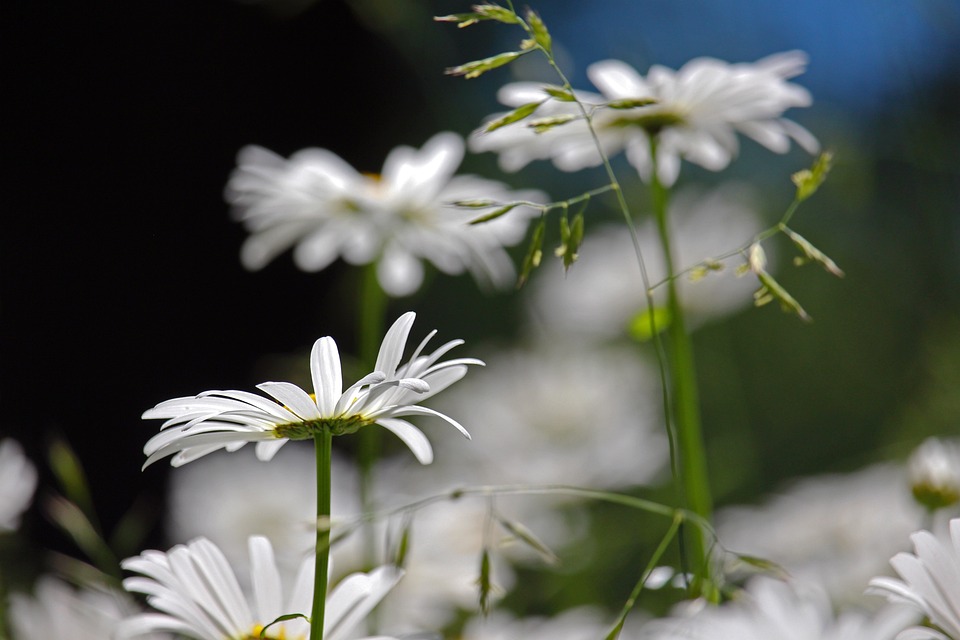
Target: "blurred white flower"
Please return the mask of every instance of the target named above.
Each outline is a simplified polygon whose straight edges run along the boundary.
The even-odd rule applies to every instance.
[[[32,597],[17,593],[10,595],[9,614],[14,640],[33,640],[38,639],[103,640],[112,638],[120,622],[135,612],[137,608],[127,594],[107,588],[89,587],[78,590],[53,577],[42,577],[37,583]],[[156,640],[170,637],[164,634],[147,636]]]
[[[36,469],[26,457],[19,443],[11,439],[4,439],[0,444],[0,532],[16,530],[19,526],[22,513],[28,508],[35,490],[38,478]]]
[[[122,568],[141,575],[124,579],[124,586],[128,591],[146,594],[148,604],[162,613],[141,613],[121,623],[118,633],[120,638],[128,638],[155,631],[169,631],[200,640],[239,640],[258,637],[263,628],[284,614],[299,613],[309,615],[312,606],[313,580],[313,557],[304,559],[288,597],[284,599],[281,577],[275,562],[271,544],[266,538],[254,536],[249,541],[253,602],[243,593],[232,568],[217,546],[201,537],[185,545],[177,545],[167,552],[149,551],[123,561]],[[327,595],[324,636],[328,640],[343,640],[399,580],[402,573],[394,567],[384,566],[366,574],[354,574],[344,579]],[[309,623],[300,617],[269,626],[266,637],[274,639],[304,640],[309,632]]]
[[[586,73],[603,96],[583,93],[577,96],[590,105],[633,99],[653,99],[655,104],[627,109],[602,108],[594,113],[594,127],[606,155],[611,155],[625,148],[628,160],[645,180],[650,180],[652,170],[650,137],[656,138],[659,179],[666,185],[673,185],[679,173],[682,158],[715,172],[724,169],[738,152],[737,132],[747,136],[774,152],[787,152],[791,138],[813,154],[819,144],[805,128],[780,116],[789,108],[809,106],[813,101],[806,89],[785,80],[803,73],[808,58],[800,51],[775,54],[752,63],[732,64],[710,58],[695,58],[676,71],[654,64],[645,78],[626,63],[610,59],[590,65]],[[559,169],[573,171],[600,164],[600,157],[584,121],[575,121],[538,134],[521,123],[486,133],[476,132],[470,142],[474,151],[490,150],[501,153],[501,166],[506,170],[516,170],[532,160],[550,158]],[[504,86],[498,98],[511,108],[547,97],[541,88],[528,82]],[[536,116],[580,115],[575,103],[551,101],[539,108]]]
[[[535,191],[512,192],[502,183],[470,175],[453,175],[464,156],[463,138],[448,132],[435,135],[419,150],[404,146],[395,148],[387,157],[380,177],[359,173],[331,151],[315,148],[303,150],[286,160],[265,149],[251,145],[239,153],[238,164],[227,185],[225,197],[233,206],[235,216],[252,232],[242,248],[241,259],[246,268],[259,269],[291,246],[296,264],[305,271],[320,271],[339,257],[354,265],[376,262],[379,284],[391,296],[410,295],[420,287],[424,273],[421,260],[427,259],[442,272],[455,275],[468,270],[481,284],[501,287],[513,284],[513,263],[503,247],[518,243],[524,236],[529,218],[537,211],[524,206],[485,224],[469,225],[483,210],[454,207],[451,202],[482,199],[498,202],[543,200],[545,196]]]
[[[781,565],[797,580],[822,585],[834,603],[868,605],[873,601],[862,596],[870,577],[885,573],[886,559],[904,547],[907,536],[923,518],[922,510],[912,501],[903,469],[894,466],[877,465],[854,473],[805,478],[759,507],[729,507],[717,513],[718,540],[730,551],[761,557]]]
[[[481,555],[485,542],[491,546],[491,581],[495,589],[491,594],[491,601],[496,601],[515,584],[515,574],[496,544],[499,537],[485,541],[489,528],[487,506],[484,500],[462,499],[455,501],[445,501],[417,511],[411,525],[409,546],[404,564],[404,579],[378,609],[378,616],[382,627],[398,633],[419,632],[439,632],[455,618],[458,610],[478,611]],[[398,532],[395,528],[391,533],[395,541]]]
[[[720,606],[706,605],[702,602],[690,603],[672,617],[649,623],[642,637],[652,640],[893,640],[896,634],[916,619],[915,613],[904,607],[889,606],[874,614],[852,609],[835,615],[828,598],[813,585],[800,586],[761,576],[751,580],[743,594],[739,598]]]
[[[547,334],[584,335],[603,340],[625,335],[633,320],[648,307],[634,248],[627,230],[620,224],[598,228],[587,235],[579,251],[580,259],[565,275],[560,269],[541,268],[531,282],[532,318]],[[763,228],[750,191],[739,185],[729,184],[705,192],[692,189],[679,190],[670,203],[669,215],[676,267],[681,270],[729,252],[744,244]],[[744,263],[742,258],[735,257],[722,261],[723,271],[711,271],[697,281],[682,275],[677,282],[679,298],[693,325],[734,312],[752,303],[757,281],[752,276],[736,277],[734,265]],[[664,259],[654,221],[648,220],[637,229],[641,247],[651,286],[665,278]],[[654,292],[655,305],[666,305],[666,286],[661,286]]]
[[[336,344],[331,337],[320,338],[313,346],[310,362],[314,393],[310,394],[295,385],[285,382],[266,382],[257,386],[274,399],[242,391],[208,391],[197,396],[176,398],[161,403],[143,414],[144,419],[165,419],[160,432],[148,441],[144,449],[147,459],[143,467],[172,454],[171,466],[179,466],[220,449],[235,451],[249,442],[257,442],[256,453],[260,460],[270,460],[279,448],[290,439],[312,439],[317,429],[330,429],[334,435],[351,433],[375,423],[395,433],[424,465],[432,461],[432,448],[424,433],[401,417],[416,415],[429,415],[442,418],[469,438],[467,431],[450,417],[417,404],[461,379],[470,364],[483,365],[479,360],[463,358],[437,362],[451,349],[462,344],[461,339],[447,342],[431,354],[424,356],[423,351],[435,330],[419,345],[406,365],[399,365],[416,314],[408,311],[395,322],[384,337],[374,371],[343,391],[340,357]]]
[[[251,454],[218,452],[208,457],[203,464],[189,465],[169,477],[168,515],[165,521],[168,541],[189,540],[203,535],[221,549],[242,583],[249,572],[247,546],[249,536],[260,535],[269,539],[275,551],[278,566],[284,575],[293,575],[303,558],[312,555],[316,540],[316,490],[315,457],[311,447],[289,446],[278,452],[272,464],[258,463]],[[338,519],[359,513],[356,472],[351,464],[335,453],[332,459],[332,535],[336,539]],[[347,542],[355,542],[358,536],[351,536]]]
[[[438,405],[445,411],[461,411],[472,418],[474,441],[469,449],[446,442],[441,467],[451,469],[447,476],[469,484],[559,484],[601,488],[618,488],[648,483],[664,469],[667,459],[667,442],[661,426],[657,376],[640,356],[630,350],[584,345],[573,341],[562,344],[555,343],[526,351],[504,351],[488,356],[492,365],[474,377],[468,392],[447,394]]]
[[[597,609],[586,607],[581,607],[560,613],[553,617],[533,617],[517,619],[501,611],[496,611],[488,616],[474,618],[468,621],[459,640],[584,640],[590,638],[604,638],[612,625],[612,620]],[[630,634],[621,634],[620,638],[627,640]]]
[[[914,553],[898,553],[889,561],[902,580],[885,577],[876,577],[870,581],[870,592],[885,595],[893,602],[904,602],[922,611],[943,633],[924,627],[915,627],[898,636],[898,640],[960,640],[960,517],[949,521],[949,535],[939,539],[931,533],[924,530],[913,533],[910,538],[914,546]]]
[[[927,508],[933,510],[951,506],[960,502],[960,445],[957,441],[947,440],[932,437],[927,439],[912,453],[908,462],[909,481],[914,495],[918,502]]]

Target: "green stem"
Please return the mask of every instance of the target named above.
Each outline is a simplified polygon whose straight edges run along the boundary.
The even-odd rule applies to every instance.
[[[678,297],[674,273],[675,267],[669,229],[668,210],[669,191],[660,181],[657,174],[656,139],[651,137],[652,176],[651,185],[654,212],[664,255],[667,276],[670,350],[670,371],[673,394],[672,406],[676,425],[677,444],[680,456],[679,463],[685,506],[708,522],[711,520],[712,500],[707,469],[707,462],[702,432],[698,390],[692,341],[686,327],[683,310]],[[694,574],[708,582],[710,564],[707,555],[707,545],[702,532],[694,528],[690,537]]]
[[[323,636],[326,595],[328,582],[330,535],[331,473],[332,434],[329,429],[323,428],[314,438],[315,446],[317,483],[315,569],[313,599],[311,618],[310,640],[322,640]]]
[[[371,263],[363,269],[358,323],[359,327],[359,352],[362,371],[371,372],[376,363],[380,343],[384,330],[384,322],[387,298],[378,282],[375,263]],[[362,509],[366,511],[373,511],[373,468],[379,456],[380,448],[380,429],[361,429],[358,433],[359,492]],[[372,560],[375,547],[374,533],[372,527],[367,527],[364,536],[365,563],[368,569],[372,568]]]

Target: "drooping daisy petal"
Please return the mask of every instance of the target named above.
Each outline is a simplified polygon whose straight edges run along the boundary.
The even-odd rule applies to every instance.
[[[433,452],[429,441],[421,431],[408,422],[395,418],[379,418],[377,423],[392,432],[400,438],[414,454],[421,464],[430,464],[433,459]]]

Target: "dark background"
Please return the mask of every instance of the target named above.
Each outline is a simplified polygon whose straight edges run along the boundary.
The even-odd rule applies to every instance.
[[[263,6],[213,0],[64,3],[12,0],[2,5],[6,164],[2,240],[0,432],[18,438],[41,468],[51,436],[64,435],[83,460],[106,529],[141,495],[160,510],[165,465],[141,472],[142,446],[157,426],[140,421],[140,413],[160,400],[213,388],[249,388],[268,377],[264,356],[296,353],[321,335],[334,335],[342,346],[353,344],[354,272],[339,264],[320,274],[300,274],[285,255],[258,274],[243,271],[236,256],[245,232],[231,221],[221,193],[239,148],[252,142],[286,155],[309,145],[330,148],[361,170],[377,172],[387,151],[399,144],[419,145],[441,128],[466,133],[497,107],[493,95],[508,73],[469,82],[442,76],[443,68],[514,46],[517,35],[491,24],[464,31],[430,21],[430,14],[467,10],[467,2],[318,1],[298,12],[268,11]],[[873,69],[883,32],[857,39],[848,34],[872,28],[853,14],[794,19],[796,30],[749,24],[743,37],[704,14],[670,50],[663,36],[690,15],[653,1],[647,22],[625,20],[641,3],[546,2],[538,6],[581,84],[587,62],[618,55],[644,69],[652,58],[673,66],[702,53],[746,61],[792,47],[812,47],[810,81],[816,106],[796,117],[838,154],[836,173],[798,219],[797,228],[836,259],[849,275],[841,282],[813,270],[784,270],[783,280],[817,320],[809,328],[770,308],[747,312],[697,335],[713,457],[747,464],[728,476],[715,464],[720,500],[749,499],[785,478],[902,455],[924,435],[960,431],[960,296],[958,4],[950,2],[908,2],[940,38],[890,47],[899,63],[870,76],[852,61]],[[471,338],[488,330],[510,334],[516,312],[508,295],[484,302],[467,280],[436,281],[428,291],[393,305],[398,312],[412,307],[426,317],[424,326],[449,326],[452,334]],[[733,174],[756,183],[769,196],[771,221],[789,199],[788,175],[809,161],[799,152],[777,160],[747,143]],[[598,177],[560,177],[549,165],[537,165],[516,176],[499,176],[492,157],[468,158],[467,169],[565,196]],[[69,547],[34,508],[24,529],[43,546]],[[717,181],[718,177],[686,165],[683,180]],[[845,39],[849,48],[817,54],[816,45]],[[742,20],[750,2],[729,2],[732,19]],[[695,37],[708,27],[719,33],[713,41]],[[740,375],[736,394],[729,389],[731,369]],[[596,20],[584,21],[584,4],[595,7]],[[42,496],[53,484],[44,468]]]

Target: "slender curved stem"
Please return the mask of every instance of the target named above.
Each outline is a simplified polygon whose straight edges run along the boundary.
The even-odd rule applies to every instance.
[[[702,430],[697,379],[692,341],[686,327],[683,309],[678,296],[674,274],[675,269],[668,216],[669,192],[657,176],[656,139],[654,135],[651,139],[651,155],[653,162],[651,185],[654,212],[664,255],[667,276],[670,350],[670,371],[673,400],[672,408],[676,425],[677,443],[680,455],[680,468],[685,506],[709,522],[712,512],[712,502]],[[707,546],[701,532],[695,529],[690,535],[691,553],[695,563],[694,574],[708,581],[710,564],[707,555]]]
[[[315,567],[313,601],[311,616],[310,640],[322,640],[329,566],[331,485],[331,465],[332,435],[329,429],[325,428],[314,436],[316,459],[316,473],[317,483]]]

